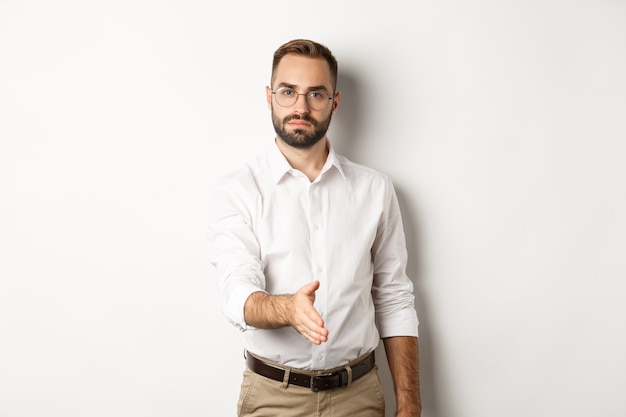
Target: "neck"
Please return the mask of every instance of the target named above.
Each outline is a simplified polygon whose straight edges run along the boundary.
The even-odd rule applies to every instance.
[[[276,142],[279,149],[286,158],[292,167],[302,172],[308,177],[310,181],[314,181],[319,175],[326,161],[329,150],[326,137],[319,140],[316,144],[309,148],[304,149],[296,148],[286,144],[280,137],[276,137]]]

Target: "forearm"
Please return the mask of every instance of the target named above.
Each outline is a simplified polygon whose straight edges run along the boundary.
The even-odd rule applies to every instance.
[[[254,293],[249,296],[244,305],[244,317],[247,324],[254,327],[264,329],[274,329],[290,325],[291,309],[293,295],[271,295],[260,291]]]
[[[383,339],[386,354],[394,385],[397,402],[397,416],[408,417],[418,417],[421,413],[421,405],[419,379],[419,356],[418,341],[417,337],[400,336],[398,337],[391,337]]]

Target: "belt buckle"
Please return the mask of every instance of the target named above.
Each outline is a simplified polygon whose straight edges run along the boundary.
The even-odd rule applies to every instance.
[[[341,373],[328,373],[326,374],[315,375],[311,376],[310,388],[313,392],[317,392],[334,388],[341,386]]]

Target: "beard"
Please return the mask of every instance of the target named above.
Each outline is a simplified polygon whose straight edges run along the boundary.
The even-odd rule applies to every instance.
[[[330,124],[332,113],[325,119],[318,121],[307,114],[303,115],[294,115],[288,116],[281,120],[272,112],[272,121],[276,133],[282,140],[286,144],[295,148],[306,149],[310,148],[325,136]],[[303,129],[295,129],[291,131],[287,131],[285,127],[289,121],[294,119],[303,120],[309,122],[313,127],[313,131],[309,133]]]

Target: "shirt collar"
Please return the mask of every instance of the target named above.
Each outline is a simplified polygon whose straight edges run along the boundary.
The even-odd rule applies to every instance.
[[[268,161],[273,179],[276,184],[283,178],[283,176],[293,169],[285,157],[280,151],[276,143],[271,147],[268,153]],[[329,149],[329,153],[326,161],[322,169],[322,174],[324,173],[334,166],[342,176],[345,179],[345,175],[338,157],[331,142],[327,139]]]

